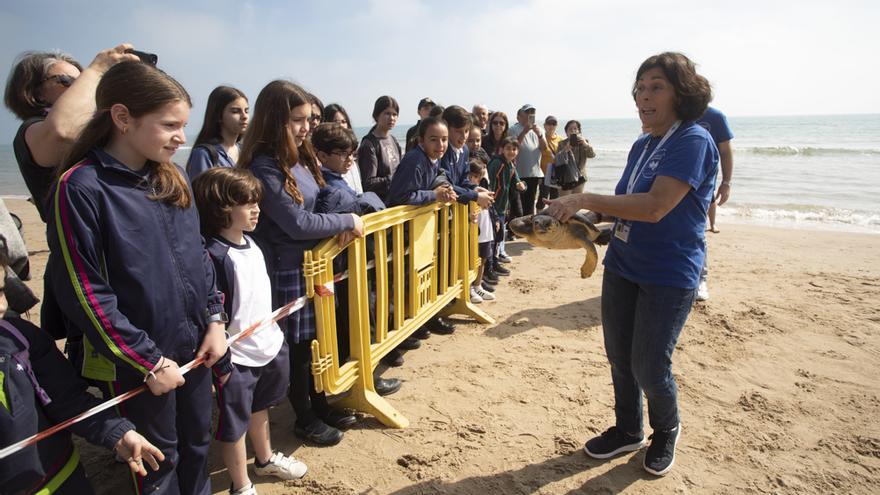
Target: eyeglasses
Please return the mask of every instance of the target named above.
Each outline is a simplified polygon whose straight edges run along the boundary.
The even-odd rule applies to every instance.
[[[334,151],[329,154],[334,155],[338,155],[341,159],[346,160],[354,160],[356,156],[356,150],[354,151],[344,151],[338,150],[340,151]]]
[[[497,126],[501,126],[505,125],[505,122],[501,121],[493,121],[492,124],[494,126],[499,125]]]
[[[58,75],[49,76],[43,80],[44,83],[51,80],[55,80],[60,84],[65,87],[69,87],[76,81],[76,77],[65,74],[56,74]]]

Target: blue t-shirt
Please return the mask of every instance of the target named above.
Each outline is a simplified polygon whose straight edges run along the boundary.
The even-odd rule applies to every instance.
[[[650,190],[657,176],[669,176],[687,183],[692,187],[685,196],[666,216],[656,223],[630,221],[630,230],[627,243],[613,236],[604,260],[605,267],[634,282],[692,289],[697,287],[705,256],[704,236],[708,208],[713,192],[719,159],[717,148],[708,132],[694,122],[684,122],[659,150],[651,156],[661,138],[654,138],[648,134],[641,136],[632,147],[621,179],[614,190],[617,195],[625,194],[631,174],[646,145],[645,164],[635,182],[632,193],[644,193]]]
[[[712,107],[708,107],[703,116],[697,120],[697,123],[708,130],[716,145],[730,140],[734,137],[727,120],[726,116],[720,111]]]

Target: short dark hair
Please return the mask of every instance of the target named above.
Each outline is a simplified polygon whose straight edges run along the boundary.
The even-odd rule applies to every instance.
[[[448,126],[457,129],[465,127],[469,128],[472,124],[471,114],[461,106],[453,105],[446,108],[443,112],[442,117],[446,122]]]
[[[469,174],[481,175],[486,168],[486,163],[481,160],[477,158],[471,158],[469,161]]]
[[[200,174],[193,180],[192,184],[195,201],[199,213],[201,233],[206,237],[219,234],[221,230],[231,225],[231,208],[236,206],[260,202],[263,194],[262,184],[249,169],[224,167],[214,167]]]
[[[677,52],[666,52],[650,57],[644,61],[638,69],[632,89],[632,95],[635,100],[639,80],[646,71],[655,68],[660,68],[673,87],[676,95],[675,111],[678,118],[686,121],[695,120],[702,116],[713,97],[710,83],[707,79],[696,72],[695,64],[686,56]]]
[[[317,126],[312,135],[312,144],[316,151],[321,151],[325,153],[330,153],[345,150],[352,151],[358,148],[358,142],[356,136],[353,131],[346,127],[334,122],[326,122]]]
[[[83,67],[69,55],[59,52],[34,52],[30,51],[22,53],[18,56],[8,77],[4,97],[5,105],[21,120],[41,116],[50,105],[40,100],[37,95],[38,89],[46,79],[49,70],[55,64],[62,61],[70,64],[82,71]]]
[[[418,137],[423,139],[425,135],[428,128],[432,126],[437,125],[448,126],[443,119],[434,116],[430,116],[426,118],[421,120],[419,124],[418,131]]]
[[[429,115],[431,117],[441,117],[446,109],[441,105],[437,104],[430,109]]]
[[[519,147],[519,143],[515,137],[511,136],[505,136],[501,141],[499,147],[500,149],[509,145],[513,145],[517,147],[518,148]]]

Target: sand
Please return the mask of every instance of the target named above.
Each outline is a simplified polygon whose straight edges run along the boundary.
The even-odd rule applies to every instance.
[[[519,241],[510,244],[513,274],[498,286],[498,300],[481,306],[498,320],[492,327],[463,322],[452,336],[433,336],[418,350],[406,353],[406,365],[383,374],[404,380],[403,390],[388,398],[413,424],[405,430],[386,429],[372,418],[363,418],[339,445],[328,449],[304,446],[292,436],[291,408],[285,404],[271,411],[275,447],[306,462],[310,469],[305,479],[287,483],[255,478],[261,494],[411,494],[736,493],[877,493],[880,489],[880,264],[877,235],[795,230],[722,223],[720,234],[710,234],[711,300],[694,306],[672,360],[679,387],[683,431],[673,472],[658,480],[641,469],[643,453],[628,454],[605,462],[588,458],[581,449],[584,441],[611,425],[613,400],[609,368],[604,355],[599,308],[602,267],[587,281],[577,275],[583,256],[580,251],[547,251]],[[44,228],[31,204],[7,199],[8,208],[24,218],[35,279],[30,285],[39,292],[46,255]],[[99,493],[119,493],[128,481],[123,469],[102,449],[87,447],[83,458]],[[215,451],[210,464],[215,494],[228,490],[229,480]]]

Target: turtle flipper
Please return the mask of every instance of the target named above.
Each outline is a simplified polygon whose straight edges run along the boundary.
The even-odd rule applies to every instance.
[[[586,257],[581,269],[581,278],[589,278],[594,272],[598,262],[598,254],[595,245],[591,242],[586,242],[584,246],[586,250]]]

